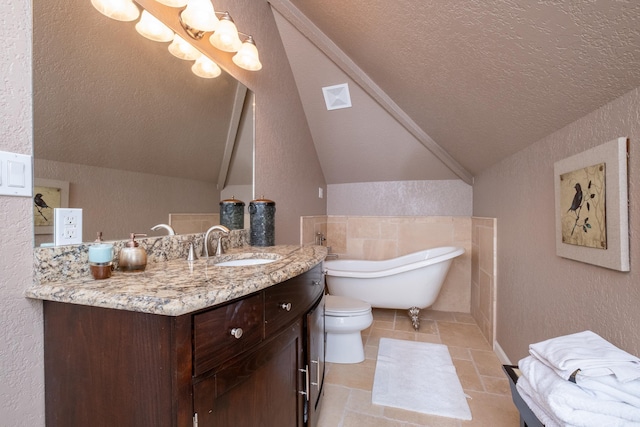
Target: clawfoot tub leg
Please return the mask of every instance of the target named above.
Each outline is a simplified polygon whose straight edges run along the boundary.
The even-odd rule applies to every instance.
[[[410,315],[412,322],[415,331],[419,329],[419,313],[420,309],[417,307],[413,307],[408,310],[409,317]]]

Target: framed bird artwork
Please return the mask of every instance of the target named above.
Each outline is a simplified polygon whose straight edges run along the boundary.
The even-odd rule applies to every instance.
[[[54,208],[63,208],[68,207],[69,191],[69,182],[56,180],[35,178],[33,195],[34,225],[34,234],[53,234],[53,216]]]
[[[629,271],[627,160],[628,146],[627,138],[622,137],[554,163],[555,212],[556,222],[556,255],[563,257],[621,271]]]

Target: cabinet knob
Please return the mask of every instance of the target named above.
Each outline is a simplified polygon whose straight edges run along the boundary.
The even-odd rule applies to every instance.
[[[321,281],[319,280],[313,280],[312,283],[312,285],[317,286],[321,285]]]
[[[291,310],[292,306],[290,302],[288,303],[282,303],[280,304],[280,308],[288,312]]]
[[[243,332],[242,328],[233,328],[232,330],[231,328],[230,334],[237,339],[241,338],[243,334]]]

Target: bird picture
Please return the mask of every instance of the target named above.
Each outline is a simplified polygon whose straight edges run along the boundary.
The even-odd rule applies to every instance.
[[[567,212],[573,211],[577,214],[577,209],[581,206],[583,198],[583,194],[582,189],[580,183],[576,183],[574,187],[575,191],[576,191],[571,205]]]
[[[41,193],[37,193],[34,197],[34,203],[37,210],[39,214],[43,217],[45,221],[48,221],[47,217],[43,214],[42,209],[50,209],[50,208],[47,204],[43,198],[43,196]]]

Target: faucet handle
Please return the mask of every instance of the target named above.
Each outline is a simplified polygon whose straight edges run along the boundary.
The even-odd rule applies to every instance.
[[[194,244],[193,242],[190,242],[189,247],[187,259],[187,261],[194,261],[198,258],[197,257],[195,253]]]

